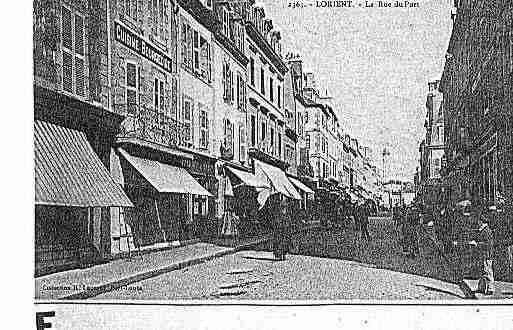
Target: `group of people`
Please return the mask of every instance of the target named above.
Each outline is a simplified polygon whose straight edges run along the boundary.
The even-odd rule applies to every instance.
[[[507,257],[509,272],[513,273],[513,214],[511,206],[504,198],[499,197],[495,204],[485,206],[473,205],[470,200],[464,200],[452,206],[442,203],[431,208],[415,203],[408,207],[402,206],[393,208],[393,218],[400,231],[403,252],[410,257],[414,257],[419,254],[418,234],[422,226],[426,233],[431,233],[440,251],[445,255],[453,253],[457,254],[470,253],[480,270],[479,283],[477,292],[485,294],[494,294],[494,258],[502,253],[495,252],[505,252]],[[496,251],[497,248],[504,251]]]

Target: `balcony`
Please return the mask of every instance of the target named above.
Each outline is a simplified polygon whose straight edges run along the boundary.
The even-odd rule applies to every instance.
[[[177,121],[166,114],[157,112],[152,109],[147,109],[141,108],[138,115],[128,115],[122,124],[118,137],[121,139],[134,138],[154,143],[173,148],[178,147],[191,147],[190,128],[184,124]]]

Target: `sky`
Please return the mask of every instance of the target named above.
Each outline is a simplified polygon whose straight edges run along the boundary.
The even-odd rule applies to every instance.
[[[419,165],[419,144],[425,136],[424,123],[426,111],[427,82],[440,78],[443,70],[444,60],[452,28],[451,15],[451,0],[418,0],[419,8],[317,8],[313,7],[299,8],[290,8],[287,0],[260,0],[265,6],[267,17],[272,19],[275,27],[282,31],[283,55],[290,51],[301,55],[305,70],[315,73],[317,85],[323,94],[326,90],[333,98],[342,126],[347,132],[372,149],[380,168],[382,164],[380,155],[385,145],[391,152],[388,164],[388,177],[412,181],[416,169]],[[302,0],[306,3],[316,1]]]

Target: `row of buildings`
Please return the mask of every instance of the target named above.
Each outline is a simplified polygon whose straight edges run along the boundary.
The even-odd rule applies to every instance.
[[[464,199],[470,199],[474,204],[486,206],[497,203],[500,198],[512,200],[513,194],[513,2],[508,0],[484,1],[454,0],[453,28],[448,47],[445,64],[441,80],[430,84],[430,91],[427,104],[426,139],[421,146],[421,169],[418,175],[419,185],[426,191],[440,190],[438,200],[442,202],[455,203]],[[421,195],[427,200],[436,201],[435,196]]]
[[[263,7],[254,1],[188,0],[34,0],[34,67],[35,223],[36,274],[112,259],[136,247],[156,247],[218,233],[218,220],[237,207],[244,217],[252,216],[265,191],[277,191],[299,201],[303,208],[317,188],[344,189],[354,197],[376,199],[379,195],[379,172],[374,164],[370,150],[344,132],[330,96],[320,94],[312,74],[303,72],[303,64],[298,56],[282,55],[281,32],[266,15]]]

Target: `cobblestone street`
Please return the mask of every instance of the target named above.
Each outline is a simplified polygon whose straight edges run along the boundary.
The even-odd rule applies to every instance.
[[[244,251],[166,274],[114,291],[99,295],[95,299],[177,300],[186,299],[225,299],[272,300],[276,299],[295,300],[316,299],[320,300],[365,299],[420,299],[424,300],[441,299],[456,299],[464,298],[457,285],[450,283],[451,276],[446,265],[428,245],[421,246],[421,257],[413,260],[404,257],[400,250],[395,231],[390,220],[386,218],[373,218],[371,222],[370,230],[372,238],[370,243],[355,244],[352,231],[324,230],[311,231],[295,237],[293,251],[286,261],[274,261],[270,251]]]

